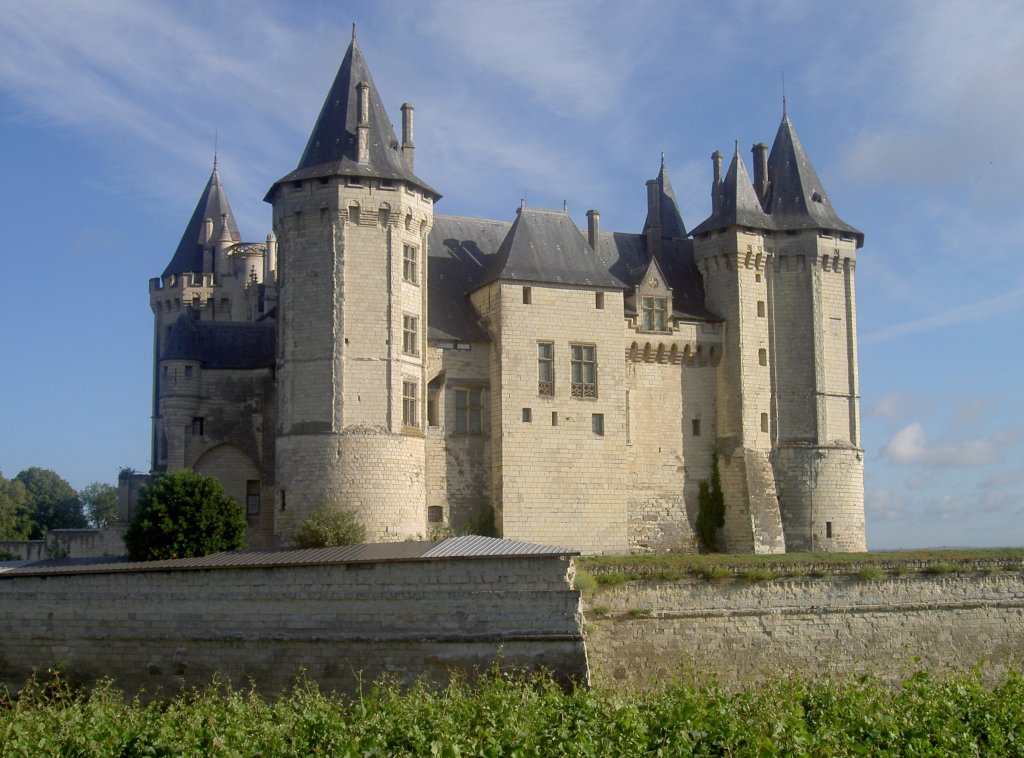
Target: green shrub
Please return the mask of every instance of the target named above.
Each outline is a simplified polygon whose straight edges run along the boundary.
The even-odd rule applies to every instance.
[[[609,616],[611,612],[610,608],[606,606],[595,606],[589,609],[589,614],[597,618],[605,618]]]
[[[748,581],[757,582],[770,580],[779,577],[778,573],[766,568],[750,568],[741,572],[740,576]]]
[[[598,582],[592,574],[582,570],[577,570],[575,576],[575,588],[584,593],[593,593],[598,587]]]
[[[627,611],[627,616],[632,619],[647,619],[652,617],[652,611],[647,608],[634,608]]]
[[[703,578],[709,580],[720,580],[730,578],[734,575],[727,567],[719,565],[711,565],[699,570],[698,575]]]
[[[695,527],[699,539],[705,550],[712,552],[718,552],[718,530],[724,525],[725,509],[724,496],[722,491],[717,456],[713,458],[712,475],[710,482],[702,480],[699,485],[699,507]]]
[[[885,572],[877,566],[871,565],[862,566],[857,573],[858,578],[865,581],[877,581],[885,576]]]
[[[322,504],[300,525],[293,535],[293,542],[297,548],[319,548],[358,544],[365,542],[365,528],[356,519],[355,514],[351,511],[341,509],[329,504]]]
[[[125,540],[129,558],[140,561],[204,556],[216,552],[245,548],[246,522],[242,507],[226,495],[218,480],[187,470],[183,470],[158,477],[152,484],[141,487],[136,516],[126,529]]]
[[[927,566],[926,573],[940,575],[958,572],[958,568],[953,564],[945,562],[936,562],[938,563],[933,563]]]

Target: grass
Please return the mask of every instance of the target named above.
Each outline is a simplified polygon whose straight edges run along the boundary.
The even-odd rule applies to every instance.
[[[705,554],[640,554],[616,556],[586,556],[577,559],[577,566],[595,579],[599,588],[616,586],[629,581],[675,581],[682,578],[695,577],[715,581],[738,578],[753,582],[789,577],[822,577],[830,575],[847,575],[874,582],[886,575],[903,576],[913,573],[941,574],[971,572],[993,573],[1024,570],[1024,549],[1018,548],[963,550],[937,549],[867,553],[790,553],[779,555]]]

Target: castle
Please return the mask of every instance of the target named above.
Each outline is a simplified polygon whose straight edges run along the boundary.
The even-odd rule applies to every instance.
[[[434,214],[440,194],[414,173],[413,106],[403,104],[399,143],[354,35],[297,167],[269,189],[273,229],[263,243],[242,242],[216,165],[168,266],[148,285],[154,318],[153,473],[189,468],[216,476],[248,513],[250,546],[279,546],[322,503],[354,512],[374,542],[430,535],[435,529],[488,530],[515,540],[563,545],[594,554],[699,549],[695,531],[700,487],[717,469],[726,510],[718,541],[730,552],[864,551],[863,460],[860,438],[854,274],[862,233],[839,219],[785,112],[773,145],[753,146],[752,180],[737,149],[723,175],[721,154],[715,152],[711,216],[687,232],[664,165],[647,186],[647,218],[638,233],[607,232],[593,209],[582,232],[564,211],[521,207],[510,220],[489,220]]]

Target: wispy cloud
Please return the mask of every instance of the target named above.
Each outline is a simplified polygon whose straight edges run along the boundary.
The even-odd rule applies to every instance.
[[[1003,449],[1007,441],[1004,432],[997,432],[991,436],[972,439],[963,439],[953,443],[934,443],[929,440],[921,423],[913,422],[896,432],[881,450],[882,458],[897,466],[917,465],[932,468],[959,468],[982,467],[1001,463],[1003,459]]]
[[[861,345],[876,344],[939,328],[968,323],[982,323],[997,315],[1017,310],[1024,306],[1024,286],[980,301],[960,306],[929,316],[890,326],[867,333],[861,337]]]

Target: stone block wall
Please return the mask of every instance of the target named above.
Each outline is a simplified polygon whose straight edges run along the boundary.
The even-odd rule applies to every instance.
[[[422,676],[443,683],[452,671],[469,675],[493,666],[549,669],[562,679],[588,679],[578,593],[571,588],[572,566],[568,556],[552,556],[422,560],[318,565],[298,562],[272,567],[226,567],[197,570],[123,570],[110,563],[106,572],[53,572],[30,575],[0,572],[0,685],[17,690],[32,672],[61,664],[70,679],[87,683],[107,675],[128,692],[173,693],[183,687],[204,686],[216,672],[243,688],[250,680],[266,695],[286,690],[301,672],[328,689],[350,692],[386,673],[406,683]]]
[[[1019,667],[1024,646],[1024,572],[1004,571],[991,574],[912,574],[867,581],[851,575],[749,582],[741,578],[711,581],[697,579],[674,582],[631,582],[600,593],[586,601],[587,646],[595,684],[640,687],[671,683],[674,678],[713,677],[729,687],[750,684],[771,676],[795,673],[801,676],[874,674],[893,681],[921,669],[937,674],[966,670],[983,661],[986,674],[996,679],[1014,665]]]

